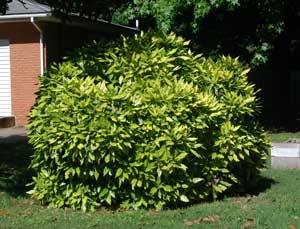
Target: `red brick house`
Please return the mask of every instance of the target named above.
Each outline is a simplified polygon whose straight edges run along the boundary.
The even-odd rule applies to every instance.
[[[42,74],[52,61],[59,61],[71,50],[89,41],[97,39],[109,38],[123,34],[132,34],[136,32],[136,28],[127,27],[110,23],[103,21],[94,21],[77,17],[73,17],[65,22],[54,16],[50,7],[35,2],[30,0],[14,0],[8,4],[8,9],[5,15],[0,16],[0,117],[11,117],[17,126],[23,126],[27,123],[29,111],[35,101],[35,93],[38,89],[38,76]]]

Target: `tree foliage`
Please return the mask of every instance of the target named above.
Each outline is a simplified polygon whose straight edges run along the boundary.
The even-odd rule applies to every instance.
[[[114,0],[110,1],[106,0],[68,0],[64,1],[44,0],[36,0],[39,2],[48,4],[55,9],[55,12],[65,17],[67,14],[76,14],[93,18],[99,18],[120,23],[128,23],[136,19],[141,19],[141,28],[146,30],[150,27],[165,32],[173,31],[182,36],[192,41],[192,48],[197,51],[204,53],[212,57],[222,54],[230,54],[234,56],[241,56],[242,60],[255,66],[261,65],[268,62],[270,54],[284,30],[288,27],[287,23],[293,23],[294,16],[299,14],[300,2],[296,0],[285,1],[277,0]],[[12,0],[0,0],[0,10],[5,13],[7,3]]]
[[[90,1],[82,0],[67,0],[63,1],[49,0],[38,0],[39,2],[44,3],[54,8],[56,12],[65,16],[71,14],[78,14],[82,16],[86,16],[90,18],[98,19],[100,18],[105,19],[111,21],[112,14],[113,14],[115,9],[125,3],[127,1],[121,0],[88,0]]]
[[[277,0],[179,0],[135,0],[134,3],[123,5],[115,15],[114,19],[119,22],[127,22],[138,17],[142,21],[141,25],[143,29],[150,27],[167,32],[174,31],[178,34],[192,40],[193,47],[212,56],[223,54],[239,55],[244,60],[254,65],[259,65],[267,62],[269,54],[272,49],[277,38],[283,32],[284,26],[284,8],[286,3],[288,7],[294,7],[285,1]]]

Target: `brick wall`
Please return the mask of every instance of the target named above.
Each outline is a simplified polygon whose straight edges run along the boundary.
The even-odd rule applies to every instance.
[[[22,22],[17,23],[10,23],[0,24],[0,39],[9,39],[10,43],[11,75],[12,112],[12,115],[16,117],[16,125],[23,126],[27,123],[30,110],[35,101],[35,93],[38,89],[38,75],[40,75],[40,45],[39,41],[40,35],[34,26],[29,22]]]
[[[10,43],[11,75],[12,115],[16,117],[16,126],[24,126],[28,121],[28,116],[31,108],[35,102],[35,93],[38,89],[38,77],[41,71],[40,66],[40,35],[36,28],[29,22],[14,22],[10,23],[0,23],[0,39],[9,39]],[[50,65],[53,62],[60,62],[62,58],[75,48],[82,46],[83,44],[94,40],[105,39],[110,39],[113,37],[119,36],[119,30],[110,31],[110,27],[106,25],[102,32],[76,27],[64,25],[59,23],[43,22],[39,22],[39,26],[42,27],[44,38],[44,62],[45,67]]]

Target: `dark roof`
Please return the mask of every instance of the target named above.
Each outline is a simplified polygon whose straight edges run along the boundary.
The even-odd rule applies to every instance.
[[[61,22],[61,20],[51,13],[53,12],[50,6],[38,3],[33,0],[12,0],[8,5],[8,9],[4,15],[0,15],[0,22],[3,22],[17,19],[20,20],[27,20],[31,17],[36,17],[37,20],[43,21]],[[103,25],[107,30],[111,30],[114,27],[120,31],[121,30],[125,32],[135,33],[139,29],[135,28],[121,25],[107,22],[102,20],[91,20],[87,18],[82,17],[78,17],[78,15],[73,15],[71,24],[75,26],[89,26],[99,30],[99,24]]]
[[[32,14],[49,13],[51,12],[51,8],[49,6],[42,4],[36,2],[32,0],[20,0],[22,1],[16,0],[12,0],[12,2],[8,3],[8,8],[5,15],[13,15]]]

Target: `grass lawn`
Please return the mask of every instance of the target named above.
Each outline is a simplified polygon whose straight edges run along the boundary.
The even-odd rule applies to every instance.
[[[272,141],[272,142],[279,143],[283,142],[289,139],[290,138],[299,138],[300,140],[300,132],[284,132],[280,133],[270,133],[269,135]]]
[[[238,197],[229,197],[217,202],[211,203],[198,204],[187,208],[181,209],[157,211],[148,211],[144,210],[134,211],[112,211],[101,209],[93,213],[84,213],[67,209],[49,209],[25,195],[25,191],[24,184],[30,180],[31,173],[26,169],[29,161],[29,156],[32,152],[31,148],[24,143],[0,143],[0,228],[95,228],[201,228],[280,228],[300,229],[300,170],[276,170],[268,169],[261,174],[264,176],[263,182],[257,190],[261,190],[257,195]]]

